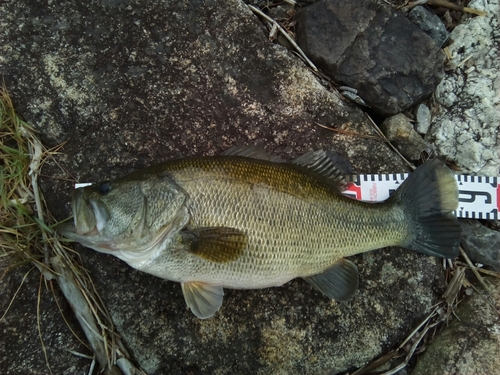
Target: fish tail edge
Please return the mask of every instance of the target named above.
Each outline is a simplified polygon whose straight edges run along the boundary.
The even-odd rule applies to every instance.
[[[398,190],[394,198],[400,200],[404,210],[410,216],[411,230],[404,247],[424,254],[444,258],[454,258],[458,256],[461,233],[461,227],[453,213],[458,207],[458,187],[453,173],[444,163],[436,158],[425,163],[414,171]]]

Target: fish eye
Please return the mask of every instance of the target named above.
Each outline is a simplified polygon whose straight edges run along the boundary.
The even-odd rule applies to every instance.
[[[101,195],[107,195],[111,190],[111,185],[109,181],[104,181],[106,182],[102,182],[99,187],[99,191]]]

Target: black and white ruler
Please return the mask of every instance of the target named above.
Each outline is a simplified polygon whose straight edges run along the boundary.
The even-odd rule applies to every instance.
[[[490,177],[459,175],[455,175],[459,189],[459,206],[456,212],[457,217],[466,218],[500,220],[500,194],[499,177]],[[406,173],[404,174],[383,174],[355,175],[348,178],[349,182],[346,189],[343,193],[352,198],[363,201],[376,202],[385,200],[394,192],[410,174]]]

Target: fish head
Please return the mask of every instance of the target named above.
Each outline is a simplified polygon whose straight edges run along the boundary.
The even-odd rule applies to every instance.
[[[185,225],[188,219],[186,209],[184,209],[185,196],[182,190],[173,181],[165,177],[150,176],[142,179],[124,179],[113,181],[105,181],[75,189],[72,200],[73,224],[62,224],[56,229],[62,234],[68,238],[101,252],[114,254],[125,251],[129,252],[141,253],[159,243],[162,238]]]

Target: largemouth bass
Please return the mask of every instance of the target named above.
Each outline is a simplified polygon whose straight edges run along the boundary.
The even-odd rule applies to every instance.
[[[358,286],[358,270],[354,263],[344,257],[388,246],[400,246],[432,256],[450,258],[458,256],[460,226],[452,213],[458,206],[458,188],[452,172],[438,159],[429,161],[418,168],[387,201],[375,204],[352,200],[341,194],[342,174],[325,151],[310,152],[291,162],[284,162],[252,148],[237,148],[217,157],[196,157],[174,160],[145,169],[116,180],[97,183],[75,190],[73,200],[74,225],[63,225],[58,229],[63,235],[97,251],[114,255],[140,271],[180,283],[186,303],[196,316],[203,319],[213,316],[222,304],[223,288],[250,289],[280,286],[294,278],[301,277],[327,296],[339,301],[351,300]]]

